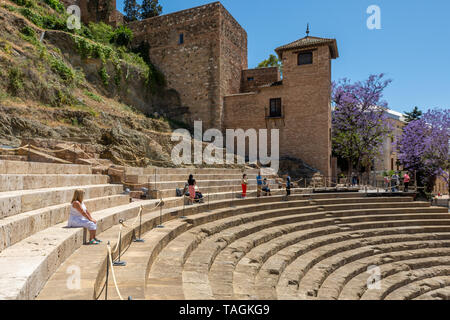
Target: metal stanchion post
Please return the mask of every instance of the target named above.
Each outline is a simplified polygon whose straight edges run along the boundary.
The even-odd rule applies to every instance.
[[[107,300],[108,292],[108,286],[109,274],[110,262],[109,257],[109,253],[108,251],[107,260],[106,271],[105,288],[105,300]],[[108,240],[108,246],[110,246],[110,242]]]
[[[160,224],[156,227],[160,228],[164,228],[164,225],[162,223],[162,196],[160,196],[160,217],[159,221],[160,219]]]
[[[232,200],[231,204],[233,204],[230,206],[234,207],[235,206],[234,202],[235,194],[234,185],[232,188]]]
[[[117,261],[115,261],[113,262],[113,266],[126,266],[126,262],[125,261],[121,261],[121,253],[122,239],[122,235],[120,231],[119,240],[119,247],[118,245],[119,252]],[[118,221],[121,223],[124,221],[122,219]]]
[[[139,237],[134,239],[133,242],[140,242],[140,243],[144,242],[144,239],[141,238],[141,233],[142,217],[142,213],[140,210],[139,215],[140,215],[139,220]]]

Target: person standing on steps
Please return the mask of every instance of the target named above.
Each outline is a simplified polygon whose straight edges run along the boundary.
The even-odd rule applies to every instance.
[[[97,221],[95,220],[87,209],[83,201],[84,199],[85,191],[81,189],[77,189],[74,193],[71,203],[69,220],[68,221],[68,227],[72,228],[81,227],[88,229],[90,234],[88,245],[94,245],[98,244],[102,241],[96,238]]]
[[[388,192],[389,187],[390,183],[390,179],[388,175],[387,174],[384,178],[385,187],[385,191]]]
[[[290,196],[291,192],[291,178],[288,174],[286,181],[286,197]]]
[[[247,174],[243,174],[242,181],[241,179],[242,193],[242,198],[245,198],[246,197],[247,187],[248,183]]]
[[[398,192],[398,188],[400,183],[399,178],[399,174],[398,176],[397,172],[394,172],[394,173],[391,178],[392,193],[393,192]]]
[[[262,188],[263,180],[262,182],[261,171],[260,169],[256,178],[257,182],[257,197],[260,197],[261,196]]]
[[[410,181],[410,177],[408,173],[409,172],[406,172],[403,177],[404,185],[404,192],[408,192],[409,185]]]

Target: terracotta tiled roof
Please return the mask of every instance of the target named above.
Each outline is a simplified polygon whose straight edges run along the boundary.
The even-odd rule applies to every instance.
[[[307,37],[302,38],[293,42],[279,47],[274,50],[280,55],[280,53],[286,50],[297,49],[307,48],[314,47],[322,45],[329,45],[333,59],[339,57],[338,53],[336,41],[335,39],[322,38],[316,37],[307,36]]]

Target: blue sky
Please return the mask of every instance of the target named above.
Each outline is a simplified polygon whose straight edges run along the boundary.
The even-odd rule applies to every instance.
[[[423,110],[436,107],[450,108],[450,0],[368,0],[281,0],[277,1],[261,0],[221,0],[227,9],[246,30],[248,34],[249,69],[253,67],[270,55],[276,47],[296,40],[304,36],[307,22],[311,23],[311,36],[336,38],[340,55],[338,59],[333,61],[332,79],[337,80],[345,77],[354,80],[362,80],[374,73],[384,73],[394,81],[384,93],[390,108],[401,112],[408,111],[416,105]],[[212,2],[207,0],[159,0],[165,14]],[[368,30],[366,23],[369,16],[366,11],[370,5],[378,5],[381,10],[381,30]],[[123,13],[123,0],[118,0],[117,7]]]

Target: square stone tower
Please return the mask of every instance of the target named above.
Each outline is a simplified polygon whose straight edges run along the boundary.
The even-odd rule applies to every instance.
[[[247,68],[247,33],[223,6],[219,1],[209,4],[165,15],[150,18],[140,21],[133,22],[128,25],[134,34],[134,46],[146,42],[150,45],[149,53],[152,63],[164,73],[169,88],[175,89],[180,95],[182,105],[189,108],[191,123],[195,120],[203,120],[203,129],[212,128],[223,129],[223,96],[230,94],[239,93],[241,82],[241,71]]]
[[[303,160],[309,165],[319,170],[324,176],[331,176],[331,60],[338,57],[338,52],[336,40],[308,36],[280,47],[275,50],[282,61],[282,70],[283,76],[281,81],[277,68],[267,68],[244,70],[242,76],[241,93],[225,96],[225,111],[224,124],[226,128],[259,129],[271,129],[276,128],[280,130],[280,156],[295,158]]]

